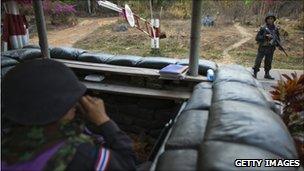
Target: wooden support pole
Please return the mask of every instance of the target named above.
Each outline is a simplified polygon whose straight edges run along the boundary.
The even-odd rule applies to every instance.
[[[38,33],[39,41],[39,45],[41,49],[41,51],[43,58],[50,58],[50,52],[49,52],[47,36],[46,25],[45,21],[43,8],[41,0],[34,0],[33,3],[34,12],[35,12],[36,25]]]
[[[189,74],[192,76],[197,76],[198,74],[198,64],[199,60],[200,40],[201,26],[202,6],[202,0],[192,0],[192,11],[191,28],[190,47],[189,69]]]

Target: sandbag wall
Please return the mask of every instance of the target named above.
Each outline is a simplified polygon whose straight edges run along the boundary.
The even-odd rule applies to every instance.
[[[212,98],[212,83],[208,82],[204,82],[196,85],[191,96],[186,105],[182,111],[177,117],[168,136],[168,139],[164,142],[163,147],[163,151],[159,151],[160,155],[155,166],[155,162],[152,166],[152,169],[168,171],[166,170],[197,170],[198,151],[199,147],[203,142],[206,129],[207,123],[209,116],[209,110],[211,106]]]
[[[216,72],[216,78],[212,85],[212,89],[205,83],[198,84],[193,93],[189,101],[187,106],[178,118],[173,126],[172,131],[168,139],[164,144],[164,151],[160,151],[160,156],[153,167],[157,170],[221,170],[225,171],[230,170],[249,170],[246,167],[240,168],[235,167],[234,163],[236,159],[295,159],[298,157],[293,140],[276,109],[276,105],[262,88],[259,82],[254,79],[246,68],[236,65],[221,66]],[[258,167],[250,168],[250,170],[296,170],[300,168],[287,167],[283,168],[270,167],[266,168],[262,166],[264,168]],[[211,95],[213,100],[209,100]]]
[[[51,58],[73,60],[86,62],[101,63],[115,65],[134,67],[148,68],[155,69],[160,69],[170,64],[175,64],[188,65],[189,63],[188,59],[177,59],[162,57],[143,57],[131,55],[116,55],[105,53],[92,52],[88,52],[85,50],[73,48],[65,47],[55,47],[50,49],[50,54]],[[28,45],[22,49],[6,51],[1,53],[2,58],[4,56],[21,62],[32,59],[41,58],[41,53],[39,47],[34,45]],[[217,64],[211,61],[205,60],[199,60],[199,74],[206,75],[209,68],[214,70],[217,68]],[[8,70],[3,70],[4,72]]]

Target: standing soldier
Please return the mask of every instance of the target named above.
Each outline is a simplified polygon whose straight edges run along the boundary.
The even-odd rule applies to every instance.
[[[260,69],[259,70],[263,57],[265,56],[264,62],[264,66],[265,72],[264,78],[269,79],[274,79],[269,73],[271,69],[271,67],[273,56],[275,49],[278,44],[277,42],[273,40],[274,38],[273,34],[274,35],[276,35],[278,41],[280,42],[279,32],[277,27],[273,24],[276,19],[275,15],[272,13],[268,13],[268,14],[265,19],[266,24],[260,28],[260,30],[256,36],[256,40],[259,44],[258,51],[255,61],[255,65],[253,67],[254,75],[253,73],[254,78],[257,78],[257,73],[258,73]]]

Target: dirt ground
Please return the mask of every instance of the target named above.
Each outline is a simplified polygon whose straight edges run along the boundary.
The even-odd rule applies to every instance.
[[[84,49],[92,51],[108,52],[114,54],[123,54],[145,56],[162,56],[174,58],[188,58],[190,45],[190,20],[161,20],[161,31],[166,33],[167,38],[160,40],[160,54],[151,54],[150,43],[150,38],[140,31],[134,28],[129,28],[124,32],[117,32],[112,29],[118,25],[126,22],[118,18],[82,18],[77,26],[58,30],[52,30],[48,31],[49,42],[50,46],[70,46]],[[252,66],[256,55],[257,45],[254,39],[259,27],[246,26],[236,23],[231,25],[217,24],[213,27],[203,27],[201,34],[201,51],[200,49],[201,58],[213,60],[218,63],[230,64],[233,63],[240,64],[248,67]],[[288,35],[282,35],[282,42],[290,57],[287,57],[277,49],[275,53],[273,65],[274,68],[293,69],[302,70],[304,65],[304,56],[303,52],[304,36],[304,31],[297,30],[285,23],[280,23],[282,29],[287,31]],[[38,39],[35,35],[30,43],[38,44]]]
[[[75,26],[67,28],[59,29],[54,29],[48,30],[48,39],[49,45],[54,47],[59,46],[63,46],[72,47],[74,43],[84,38],[98,28],[108,24],[115,23],[117,18],[80,18],[79,20],[80,22]],[[30,43],[33,44],[38,44],[38,36],[36,35],[30,39]]]

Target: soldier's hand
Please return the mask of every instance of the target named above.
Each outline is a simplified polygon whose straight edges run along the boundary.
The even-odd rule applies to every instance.
[[[272,39],[274,37],[270,34],[266,34],[266,37],[270,39]]]
[[[80,101],[85,111],[86,118],[93,123],[98,126],[110,120],[106,113],[104,103],[101,99],[89,96],[83,96]]]

